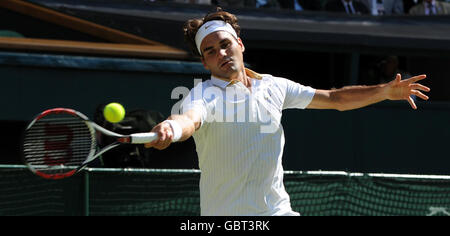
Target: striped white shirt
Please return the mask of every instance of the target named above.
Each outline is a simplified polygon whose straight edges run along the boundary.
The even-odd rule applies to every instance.
[[[304,109],[312,100],[315,90],[283,78],[274,77],[270,75],[260,75],[246,68],[247,75],[251,77],[251,91],[240,82],[221,80],[212,76],[210,80],[197,84],[183,102],[183,111],[194,109],[202,115],[202,125],[193,135],[199,160],[199,166],[201,171],[200,186],[200,195],[201,215],[214,215],[218,216],[231,215],[300,215],[291,209],[289,197],[284,187],[283,180],[282,153],[285,142],[283,129],[280,123],[283,109],[292,108]]]

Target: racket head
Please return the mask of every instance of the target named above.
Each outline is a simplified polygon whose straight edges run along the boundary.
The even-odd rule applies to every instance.
[[[82,167],[85,160],[93,156],[96,151],[96,145],[95,130],[91,125],[88,118],[81,113],[71,109],[63,108],[53,108],[45,111],[36,116],[24,131],[22,149],[22,157],[24,162],[33,173],[43,178],[50,179],[60,179],[69,177],[73,175]]]

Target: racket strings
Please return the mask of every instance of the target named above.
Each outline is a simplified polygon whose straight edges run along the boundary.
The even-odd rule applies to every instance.
[[[83,119],[70,114],[60,113],[55,114],[49,114],[36,121],[32,126],[28,128],[25,134],[24,145],[24,158],[26,163],[34,170],[48,175],[57,174],[62,174],[70,171],[83,163],[85,159],[89,156],[96,145],[94,136],[92,131]]]

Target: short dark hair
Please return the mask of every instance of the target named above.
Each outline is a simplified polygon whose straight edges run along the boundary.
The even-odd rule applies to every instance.
[[[216,20],[221,20],[225,22],[230,24],[234,29],[239,37],[240,33],[240,26],[238,25],[238,21],[236,16],[228,12],[223,11],[219,6],[214,13],[209,13],[203,18],[189,19],[184,25],[183,29],[185,42],[187,43],[191,50],[194,55],[201,57],[201,55],[198,51],[197,46],[195,41],[195,37],[200,27],[205,23],[209,21]]]

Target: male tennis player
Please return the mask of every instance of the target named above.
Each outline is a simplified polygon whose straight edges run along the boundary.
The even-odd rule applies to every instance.
[[[407,100],[413,109],[417,108],[410,96],[414,95],[423,99],[429,99],[420,90],[427,91],[431,89],[415,82],[425,79],[425,75],[416,76],[403,81],[399,75],[391,82],[374,86],[353,86],[330,90],[317,90],[283,78],[260,74],[245,68],[243,54],[245,47],[239,36],[240,29],[235,16],[220,10],[200,19],[188,20],[184,27],[186,40],[191,44],[193,51],[199,56],[205,68],[211,72],[211,79],[197,84],[183,101],[183,113],[170,116],[167,120],[155,126],[152,132],[158,132],[159,139],[145,145],[159,149],[166,149],[172,141],[183,141],[193,136],[196,146],[201,171],[200,188],[201,215],[300,215],[291,209],[290,200],[283,183],[283,168],[281,163],[284,144],[284,133],[280,123],[282,110],[290,108],[335,109],[342,111],[359,108],[388,99],[393,100]]]

